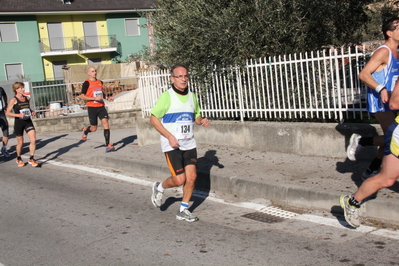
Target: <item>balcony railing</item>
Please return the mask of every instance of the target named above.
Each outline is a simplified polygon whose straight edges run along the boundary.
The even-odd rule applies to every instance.
[[[69,37],[47,38],[41,38],[39,42],[41,54],[42,56],[71,54],[86,53],[108,52],[117,51],[118,49],[118,42],[115,35],[98,35],[94,36],[75,37],[77,36]]]
[[[78,45],[78,38],[76,37],[58,37],[56,38],[41,38],[39,42],[40,48],[41,53],[52,53],[50,52],[57,53],[61,53],[71,51],[75,51],[76,54],[79,48]]]

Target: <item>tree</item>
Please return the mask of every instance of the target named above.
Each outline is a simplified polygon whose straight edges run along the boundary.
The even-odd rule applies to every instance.
[[[374,3],[370,4],[368,9],[367,14],[370,18],[365,31],[363,35],[363,41],[368,41],[383,40],[384,38],[382,33],[381,28],[383,21],[388,19],[394,16],[399,16],[399,1],[395,0],[386,0],[384,1],[375,1]]]
[[[221,66],[228,65],[243,64],[246,59],[316,50],[327,46],[359,43],[368,18],[366,14],[366,4],[373,1],[345,0],[293,0],[289,1],[279,0],[159,0],[157,11],[148,16],[149,24],[153,26],[156,46],[155,53],[150,53],[148,48],[144,54],[148,61],[161,67],[169,67],[176,63],[183,63],[200,72],[211,68],[215,65]]]

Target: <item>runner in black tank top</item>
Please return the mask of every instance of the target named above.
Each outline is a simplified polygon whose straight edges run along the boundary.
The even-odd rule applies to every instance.
[[[17,157],[16,162],[19,167],[26,166],[21,157],[21,154],[24,141],[23,136],[25,130],[30,140],[29,151],[30,149],[30,157],[28,163],[35,167],[39,166],[39,165],[34,158],[34,155],[36,147],[36,133],[31,116],[35,116],[35,112],[31,111],[28,97],[24,96],[25,91],[24,88],[24,83],[20,82],[15,82],[13,85],[13,89],[15,96],[11,99],[6,112],[6,115],[10,117],[14,117],[15,121],[14,126],[14,131],[17,138],[17,142],[16,151]]]

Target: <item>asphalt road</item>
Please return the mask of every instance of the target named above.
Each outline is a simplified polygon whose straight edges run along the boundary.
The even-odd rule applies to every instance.
[[[133,173],[124,173],[57,162],[44,163],[39,169],[28,165],[22,168],[17,167],[13,160],[0,163],[0,242],[0,263],[4,265],[189,265],[397,265],[399,260],[397,253],[398,239],[377,235],[366,227],[361,230],[349,230],[337,218],[322,214],[311,216],[282,211],[282,215],[264,216],[270,220],[262,221],[245,217],[258,212],[259,206],[267,206],[267,201],[238,202],[229,196],[216,198],[211,195],[193,197],[193,211],[201,219],[194,223],[175,220],[175,216],[181,197],[181,189],[168,190],[165,195],[166,200],[161,210],[154,208],[150,202],[151,184]],[[284,214],[293,214],[292,218],[281,218]],[[330,221],[333,225],[324,225],[322,221]]]

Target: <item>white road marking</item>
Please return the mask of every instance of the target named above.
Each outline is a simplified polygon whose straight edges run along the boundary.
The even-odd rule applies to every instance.
[[[305,214],[303,214],[293,218],[297,220],[312,222],[315,223],[343,229],[350,230],[356,230],[356,232],[364,233],[368,233],[376,230],[376,228],[364,225],[361,226],[355,229],[349,226],[347,222],[345,221],[339,221],[335,219],[324,217],[313,215]]]
[[[152,186],[154,182],[148,181],[141,179],[124,175],[122,174],[117,173],[108,171],[102,169],[98,169],[91,167],[75,164],[70,164],[57,161],[50,160],[45,163],[48,163],[59,166],[76,169],[96,174],[102,175],[120,180],[125,181],[136,184],[146,186]]]
[[[385,237],[399,240],[399,231],[395,230],[380,229],[370,233],[372,234]]]
[[[399,231],[395,230],[378,229],[374,227],[363,225],[355,229],[348,226],[347,221],[339,221],[336,219],[307,214],[300,215],[295,213],[282,210],[279,208],[251,202],[226,202],[225,200],[218,198],[212,193],[204,194],[196,190],[195,195],[199,197],[205,197],[209,200],[215,202],[249,209],[277,216],[283,218],[293,219],[310,222],[343,229],[346,230],[355,230],[360,233],[367,233],[393,239],[399,239]],[[80,170],[109,177],[139,185],[151,187],[154,182],[143,180],[139,178],[132,177],[117,173],[111,172],[106,170],[94,168],[87,166],[65,163],[51,160],[46,162],[51,164],[63,167],[71,168]],[[4,266],[1,263],[0,266]]]

